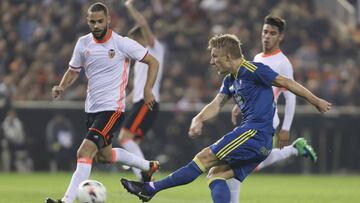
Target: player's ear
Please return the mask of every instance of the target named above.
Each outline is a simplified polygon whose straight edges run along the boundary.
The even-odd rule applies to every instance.
[[[231,61],[232,57],[230,53],[227,53],[226,56],[226,61],[229,62]]]
[[[109,15],[107,15],[107,25],[110,25],[111,21],[111,16]]]
[[[285,33],[281,32],[279,38],[279,39],[281,42],[284,38],[284,34]]]

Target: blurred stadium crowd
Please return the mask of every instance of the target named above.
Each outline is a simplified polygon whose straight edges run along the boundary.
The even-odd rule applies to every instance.
[[[314,6],[314,1],[270,0],[266,1],[256,0],[218,0],[185,0],[177,1],[154,0],[136,2],[137,6],[149,20],[151,26],[159,39],[167,45],[166,63],[161,96],[163,102],[176,102],[180,109],[186,108],[196,103],[208,102],[218,90],[221,82],[214,71],[209,68],[209,54],[206,49],[208,39],[215,33],[223,33],[228,32],[238,35],[242,41],[245,55],[248,60],[252,60],[253,56],[261,50],[261,33],[263,18],[270,13],[278,15],[286,19],[287,25],[285,41],[282,45],[283,52],[288,55],[294,67],[295,78],[312,91],[337,105],[360,105],[360,75],[359,32],[340,34],[334,25],[333,19]],[[58,83],[62,75],[66,70],[76,41],[78,37],[89,32],[85,17],[88,6],[95,1],[77,0],[2,0],[0,4],[0,95],[16,100],[51,100],[50,91],[53,85]],[[112,20],[111,27],[117,32],[125,36],[134,23],[129,18],[122,1],[110,0],[105,2],[111,9]],[[86,95],[86,80],[84,76],[73,88],[64,95],[63,100],[83,100]]]

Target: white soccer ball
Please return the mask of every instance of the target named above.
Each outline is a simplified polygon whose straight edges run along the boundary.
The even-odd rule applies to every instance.
[[[106,189],[103,184],[95,180],[86,180],[79,184],[78,190],[77,197],[79,203],[105,203],[107,195]]]

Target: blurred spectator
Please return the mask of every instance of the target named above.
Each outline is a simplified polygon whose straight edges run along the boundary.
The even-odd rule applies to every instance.
[[[1,141],[2,149],[2,159],[4,171],[10,171],[15,170],[19,172],[30,172],[33,168],[33,164],[31,159],[26,148],[26,136],[23,127],[22,121],[18,118],[15,109],[10,109],[7,114],[4,121],[3,121],[1,126],[3,131],[3,140]]]
[[[59,170],[65,171],[73,168],[72,163],[76,162],[73,159],[75,151],[74,150],[74,128],[71,122],[68,118],[61,114],[57,114],[49,121],[46,127],[46,138],[48,149],[51,154],[50,169],[53,173]]]
[[[356,81],[340,78],[345,75],[357,75],[360,58],[360,41],[359,28],[351,30],[345,35],[338,31],[333,17],[329,18],[322,9],[315,6],[314,0],[299,1],[285,0],[262,1],[258,0],[191,0],[175,1],[153,0],[151,1],[136,1],[137,5],[153,27],[155,35],[166,44],[169,52],[167,56],[169,62],[165,64],[164,83],[161,97],[163,102],[175,102],[184,97],[185,92],[193,91],[186,80],[187,76],[200,75],[205,83],[210,86],[210,93],[218,90],[220,82],[209,74],[202,74],[211,72],[208,68],[209,59],[206,50],[208,40],[212,34],[228,32],[238,35],[243,43],[244,48],[250,52],[245,57],[249,59],[261,49],[260,36],[263,18],[270,13],[283,17],[287,20],[286,37],[285,42],[282,46],[284,51],[290,58],[295,70],[295,77],[305,85],[323,95],[329,95],[336,90],[346,89],[347,93],[340,96],[344,100],[336,99],[332,102],[336,105],[360,105],[357,94],[347,91],[360,89]],[[58,81],[67,68],[76,39],[81,35],[88,32],[86,22],[80,18],[92,1],[76,0],[50,1],[46,0],[38,1],[22,1],[2,0],[0,4],[0,81],[4,80],[5,76],[11,76],[16,90],[10,97],[16,100],[50,100],[49,86]],[[121,34],[126,34],[131,24],[122,1],[104,1],[112,10],[112,29]],[[82,78],[80,88],[73,88],[61,99],[68,100],[82,100],[85,94],[81,93],[87,82]],[[343,62],[352,59],[354,68],[347,68]],[[197,100],[208,102],[207,94],[201,94]],[[326,82],[331,82],[331,90],[324,88]]]

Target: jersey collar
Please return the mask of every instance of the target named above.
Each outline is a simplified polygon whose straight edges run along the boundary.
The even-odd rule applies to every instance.
[[[239,66],[236,72],[236,74],[230,74],[236,79],[238,77],[240,70],[243,65],[246,61],[244,58],[243,60]]]
[[[276,50],[271,53],[266,54],[263,52],[261,56],[264,57],[269,57],[277,54],[281,52],[281,49],[278,49]]]
[[[94,37],[93,38],[96,43],[105,43],[106,42],[111,38],[112,34],[112,30],[110,29],[108,29],[106,35],[102,38],[104,39],[98,40]]]

